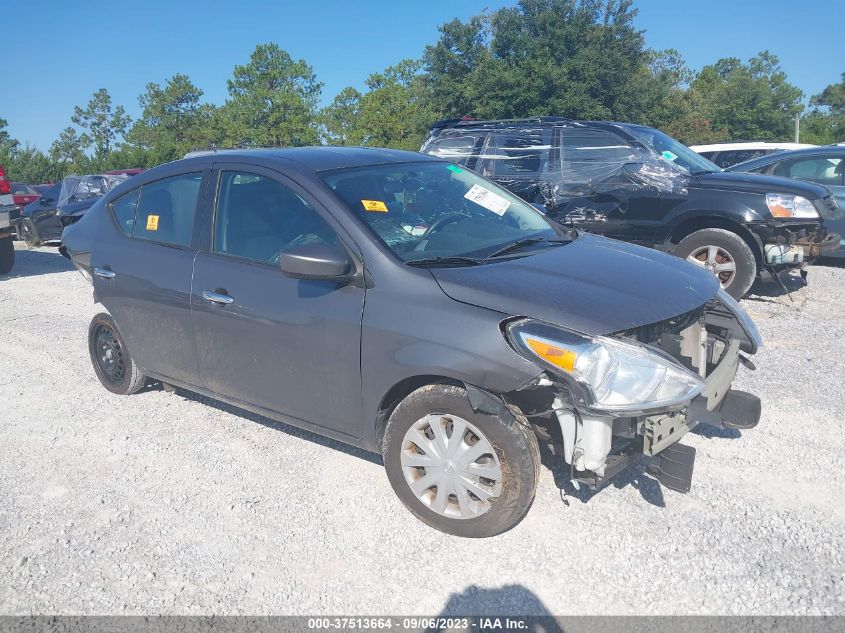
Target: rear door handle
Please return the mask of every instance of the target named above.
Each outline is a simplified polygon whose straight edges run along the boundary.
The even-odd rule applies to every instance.
[[[209,291],[203,291],[203,297],[207,300],[211,302],[226,305],[233,303],[234,299],[230,296],[225,294],[221,294]]]
[[[107,279],[112,279],[116,277],[116,273],[108,269],[104,268],[94,267],[94,275]]]

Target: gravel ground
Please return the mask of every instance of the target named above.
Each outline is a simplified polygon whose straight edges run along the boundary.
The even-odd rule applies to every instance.
[[[743,433],[700,429],[684,441],[698,449],[694,487],[688,496],[664,490],[640,468],[630,469],[617,484],[595,494],[559,488],[564,471],[544,468],[533,509],[518,527],[499,537],[479,541],[456,539],[427,528],[404,509],[390,488],[377,457],[185,392],[167,393],[155,387],[130,398],[111,395],[97,383],[86,352],[88,320],[96,311],[88,284],[52,249],[21,250],[12,276],[0,279],[0,501],[0,613],[126,614],[436,614],[440,613],[603,614],[845,614],[845,446],[842,405],[845,401],[845,268],[818,266],[810,271],[811,286],[793,291],[793,302],[770,286],[743,302],[760,327],[767,346],[756,358],[757,372],[740,369],[739,386],[762,396],[764,416],[758,428]]]

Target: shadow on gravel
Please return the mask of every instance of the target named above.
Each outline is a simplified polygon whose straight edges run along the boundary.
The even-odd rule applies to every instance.
[[[845,268],[845,258],[819,258],[814,264],[814,266],[821,266],[835,268]]]
[[[0,280],[25,277],[69,271],[74,270],[73,264],[59,253],[56,248],[50,251],[36,250],[31,250],[16,248],[14,266],[8,274],[0,276]]]
[[[799,276],[785,273],[778,276],[782,284],[775,280],[763,282],[758,280],[752,286],[748,293],[742,301],[771,302],[777,298],[784,297],[788,299],[788,295],[801,289],[807,286],[807,282]]]
[[[440,614],[434,618],[462,616],[505,616],[509,615],[530,616],[551,616],[552,614],[536,594],[522,585],[506,585],[499,588],[489,589],[472,585],[459,593],[451,594]],[[526,627],[518,630],[528,633],[564,633],[555,620],[545,620],[541,623],[529,621],[525,622]],[[428,628],[426,632],[443,630],[440,628]]]
[[[331,439],[272,419],[202,395],[179,388],[176,388],[175,394],[188,400],[199,403],[248,420],[280,432],[321,445],[370,462],[379,465],[384,465],[381,456]],[[161,383],[155,382],[145,387],[144,391],[163,390]]]
[[[742,437],[740,430],[721,428],[707,424],[701,423],[694,428],[691,432],[696,435],[709,439],[717,438],[718,439],[737,439]]]
[[[555,483],[561,493],[561,497],[565,505],[569,505],[570,498],[586,503],[605,488],[611,486],[620,489],[629,485],[638,491],[645,501],[657,507],[665,507],[665,502],[661,485],[657,480],[645,472],[648,462],[646,458],[622,471],[601,488],[594,490],[589,488],[584,484],[579,484],[581,489],[576,489],[571,480],[570,468],[561,457],[553,454],[547,445],[540,443],[541,463],[552,472]]]

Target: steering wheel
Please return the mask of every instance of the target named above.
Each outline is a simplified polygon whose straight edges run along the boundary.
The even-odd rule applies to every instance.
[[[449,213],[438,218],[428,227],[421,237],[421,241],[427,238],[432,234],[447,225],[466,218],[467,216],[461,213]]]
[[[420,238],[413,250],[416,251],[420,251],[428,238],[434,233],[438,231],[446,225],[465,219],[467,216],[461,213],[449,213],[437,218],[426,230],[420,237]]]

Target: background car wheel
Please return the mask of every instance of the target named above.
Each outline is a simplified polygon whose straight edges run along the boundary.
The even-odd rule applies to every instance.
[[[719,280],[723,288],[738,301],[749,289],[756,278],[757,268],[755,257],[747,243],[738,234],[722,229],[712,228],[694,232],[681,240],[675,248],[673,253],[712,272]]]
[[[429,385],[414,391],[398,405],[389,419],[383,444],[384,462],[388,478],[395,492],[410,511],[429,526],[450,534],[466,537],[488,537],[507,531],[521,521],[533,501],[540,469],[540,456],[536,437],[524,417],[510,423],[495,416],[473,412],[463,387],[451,385]]]
[[[144,386],[146,378],[132,358],[111,316],[101,312],[93,318],[89,327],[89,352],[97,377],[106,389],[116,394],[125,395],[136,393]]]
[[[5,274],[11,271],[14,265],[15,255],[14,246],[11,236],[6,238],[0,238],[0,274]]]
[[[32,222],[29,218],[23,218],[18,227],[18,237],[20,241],[24,241],[29,247],[37,247],[41,245],[37,232]]]

